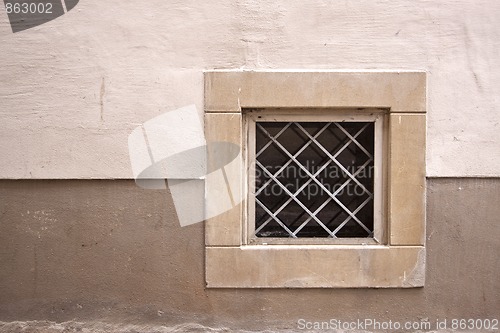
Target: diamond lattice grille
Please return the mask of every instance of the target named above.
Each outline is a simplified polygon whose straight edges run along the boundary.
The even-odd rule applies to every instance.
[[[260,237],[290,237],[294,238],[315,237],[327,237],[334,238],[351,237],[360,238],[373,237],[373,204],[374,136],[374,122],[256,122],[256,129],[255,236]]]

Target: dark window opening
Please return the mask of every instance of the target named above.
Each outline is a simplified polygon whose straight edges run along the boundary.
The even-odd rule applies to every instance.
[[[256,122],[255,227],[256,237],[303,238],[319,237],[328,238],[364,238],[373,237],[374,223],[374,122]]]

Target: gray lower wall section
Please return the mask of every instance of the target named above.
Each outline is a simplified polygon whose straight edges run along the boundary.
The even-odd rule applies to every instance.
[[[141,190],[130,180],[68,180],[0,181],[0,321],[27,320],[96,320],[167,324],[194,322],[206,325],[253,329],[276,328],[295,328],[300,317],[309,321],[326,321],[331,319],[350,320],[369,318],[398,321],[444,318],[498,318],[500,308],[500,179],[429,179],[427,191],[427,271],[425,288],[412,289],[346,289],[208,290],[204,288],[204,244],[203,223],[180,228],[169,191]]]

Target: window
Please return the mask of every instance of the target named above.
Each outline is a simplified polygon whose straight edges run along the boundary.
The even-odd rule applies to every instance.
[[[237,191],[233,185],[231,198],[243,198],[242,202],[225,213],[206,221],[206,279],[208,287],[224,288],[389,287],[418,287],[424,284],[425,256],[425,73],[411,72],[396,73],[378,72],[277,72],[221,71],[205,73],[205,130],[208,143],[223,141],[240,145],[242,152],[232,165],[236,167],[217,183],[207,182],[206,197],[211,204],[217,204],[221,191],[228,179],[241,185]],[[208,153],[208,162],[215,158]]]
[[[248,128],[249,167],[248,215],[247,225],[250,243],[271,243],[292,244],[317,243],[324,244],[335,243],[372,244],[381,242],[383,233],[382,218],[382,162],[383,155],[382,134],[384,111],[375,109],[368,113],[335,110],[318,112],[313,110],[290,110],[284,111],[260,109],[244,112]],[[375,140],[378,148],[375,154]]]

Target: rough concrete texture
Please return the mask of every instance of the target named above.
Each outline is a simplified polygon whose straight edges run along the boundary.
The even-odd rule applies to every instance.
[[[78,322],[72,321],[60,323],[44,321],[34,321],[20,322],[10,322],[6,323],[0,322],[0,332],[3,333],[88,333],[172,333],[191,332],[195,333],[224,332],[232,332],[224,328],[212,328],[197,324],[182,324],[174,326],[152,325],[113,324],[98,322]]]
[[[259,330],[296,329],[300,317],[308,321],[349,320],[372,318],[377,320],[410,321],[462,318],[498,318],[500,310],[500,265],[498,260],[500,227],[500,179],[429,179],[428,183],[427,210],[427,274],[425,287],[413,289],[204,289],[204,244],[203,223],[180,228],[169,191],[139,189],[131,180],[100,181],[26,180],[0,182],[0,318],[4,322],[32,320],[91,322],[96,320],[121,324],[175,326],[189,322],[216,328]]]
[[[0,178],[132,178],[128,159],[127,136],[137,125],[165,112],[193,103],[202,111],[203,89],[202,70],[243,68],[247,69],[424,70],[428,72],[428,121],[427,174],[431,176],[500,176],[500,160],[498,149],[500,121],[499,100],[500,68],[497,64],[500,46],[500,2],[496,0],[433,0],[289,1],[224,0],[210,1],[182,0],[118,1],[84,0],[64,16],[32,29],[13,34],[6,14],[0,10],[0,86],[2,130],[0,134]]]
[[[151,325],[124,325],[95,322],[74,322],[74,321],[59,323],[44,321],[29,321],[27,322],[14,322],[4,323],[0,322],[0,333],[95,333],[181,333],[189,332],[196,333],[225,332],[248,333],[257,333],[256,331],[221,328],[213,328],[195,324],[186,324],[173,326]],[[285,330],[258,330],[259,333],[273,333],[282,332],[293,333],[304,332],[304,330],[293,330],[287,329]],[[362,330],[328,330],[328,332],[335,333],[369,333],[368,331]],[[452,330],[438,330],[434,331],[429,331],[429,333],[450,333],[455,332]],[[307,332],[325,332],[325,330],[307,330]],[[495,332],[490,329],[483,332]]]

